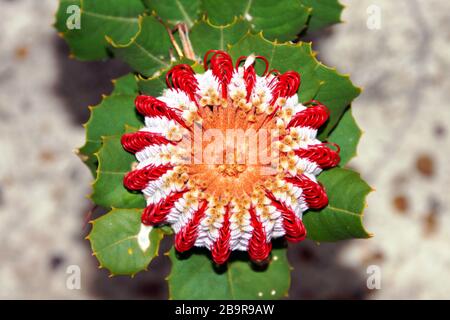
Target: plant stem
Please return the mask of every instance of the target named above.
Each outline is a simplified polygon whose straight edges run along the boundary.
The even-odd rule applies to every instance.
[[[177,27],[180,37],[185,55],[188,59],[196,61],[196,57],[189,38],[189,30],[186,24],[185,23],[181,23],[177,25]]]

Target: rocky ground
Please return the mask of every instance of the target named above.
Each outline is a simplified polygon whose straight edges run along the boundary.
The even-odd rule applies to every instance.
[[[365,89],[354,105],[354,114],[364,132],[358,151],[359,155],[351,163],[376,190],[369,196],[365,219],[368,229],[376,234],[372,239],[319,245],[309,242],[291,246],[289,253],[294,269],[290,298],[354,298],[361,299],[392,298],[413,299],[450,297],[450,208],[449,192],[450,178],[450,118],[449,97],[450,31],[449,2],[442,0],[404,0],[400,1],[378,0],[347,0],[343,18],[347,22],[310,36],[321,60],[345,73],[350,73],[353,81]],[[110,278],[105,270],[98,270],[96,262],[84,237],[88,231],[85,221],[91,205],[85,195],[89,193],[90,174],[71,150],[83,143],[84,131],[81,125],[88,118],[87,105],[98,104],[101,94],[111,91],[110,79],[127,72],[127,67],[117,62],[81,62],[69,59],[67,47],[51,27],[57,3],[53,0],[0,0],[0,144],[0,298],[166,298],[167,289],[162,277],[168,272],[168,262],[164,256],[154,264],[151,272],[141,273],[133,280],[126,277]],[[82,284],[79,290],[68,290],[66,269],[71,265],[80,265]],[[381,290],[367,289],[367,269],[371,265],[378,265],[381,271]],[[381,10],[381,29],[372,29],[366,24],[373,5]]]

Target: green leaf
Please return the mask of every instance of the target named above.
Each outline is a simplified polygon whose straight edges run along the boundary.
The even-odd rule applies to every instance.
[[[348,75],[344,75],[337,72],[335,68],[330,68],[322,64],[316,69],[316,76],[321,79],[321,85],[315,97],[315,99],[325,104],[330,111],[330,115],[329,119],[319,132],[319,139],[326,139],[331,131],[336,125],[346,109],[355,98],[361,93],[361,89],[353,85]]]
[[[101,137],[120,134],[124,132],[125,125],[136,127],[142,126],[143,121],[141,116],[136,112],[134,102],[137,92],[137,85],[134,75],[130,74],[113,81],[114,85],[114,89],[110,96],[105,96],[100,104],[94,107],[90,107],[91,114],[88,122],[84,125],[86,129],[86,141],[83,147],[80,148],[78,152],[81,158],[90,169],[94,176],[98,165],[97,159],[94,154],[98,151],[101,145]]]
[[[280,0],[276,1],[270,0],[230,0],[226,1],[210,0],[203,0],[203,6],[211,23],[219,25],[225,25],[231,23],[236,16],[240,16],[249,21],[254,31],[258,32],[262,31],[267,39],[285,41],[295,39],[305,26],[312,9],[303,6],[299,0]]]
[[[325,187],[329,200],[328,206],[319,211],[308,211],[304,214],[303,218],[308,234],[309,239],[320,242],[325,241],[335,241],[354,238],[368,238],[372,235],[366,231],[362,223],[363,213],[366,204],[365,199],[367,195],[371,190],[370,186],[362,179],[359,174],[350,170],[341,168],[335,168],[323,172],[318,179]]]
[[[154,257],[158,256],[160,242],[164,234],[161,230],[154,228],[144,228],[141,232],[141,210],[133,209],[113,209],[107,214],[97,219],[92,222],[92,230],[87,238],[91,243],[93,253],[100,262],[100,266],[108,269],[112,275],[133,275],[140,271],[145,270]]]
[[[136,95],[138,91],[136,79],[134,75],[132,74],[128,74],[116,79],[111,80],[114,85],[113,91],[112,91],[111,95],[130,95],[134,96]]]
[[[304,6],[313,8],[311,15],[310,20],[308,24],[308,31],[314,31],[333,24],[341,22],[341,13],[344,7],[344,6],[340,4],[338,0],[299,0]]]
[[[341,160],[339,165],[343,166],[349,162],[357,153],[357,146],[360,139],[362,133],[355,120],[352,114],[351,108],[348,108],[338,123],[329,136],[328,139],[329,142],[333,142],[339,145],[341,150],[340,153]]]
[[[273,249],[272,254],[272,260],[266,269],[259,269],[250,263],[246,257],[242,259],[233,259],[224,266],[219,268],[213,264],[211,259],[205,250],[196,250],[188,257],[181,258],[176,254],[173,248],[169,251],[169,257],[172,263],[172,267],[171,272],[167,279],[169,286],[170,298],[178,300],[183,299],[207,299],[211,300],[226,299],[275,299],[285,297],[288,291],[290,283],[290,267],[287,260],[285,248]]]
[[[192,27],[195,21],[199,18],[200,12],[200,0],[143,0],[143,1],[147,8],[151,11],[155,11],[156,14],[171,25],[174,25],[181,22],[185,22],[188,26],[188,27]]]
[[[145,200],[142,192],[133,192],[126,189],[123,184],[123,179],[126,173],[131,172],[131,166],[136,160],[134,155],[125,151],[122,146],[121,141],[121,135],[116,136],[102,137],[102,146],[97,154],[99,166],[97,172],[97,178],[93,185],[93,192],[91,196],[92,201],[98,205],[108,208],[110,207],[125,208],[141,208],[145,207]]]
[[[238,42],[230,48],[230,53],[235,60],[240,56],[253,53],[264,56],[268,59],[271,69],[276,69],[282,72],[289,70],[293,70],[299,72],[301,79],[301,84],[298,92],[300,101],[304,103],[312,99],[318,100],[325,104],[330,110],[330,116],[329,120],[321,130],[319,138],[326,139],[329,133],[334,127],[341,117],[345,110],[352,100],[358,96],[361,90],[353,85],[348,76],[340,74],[334,69],[325,66],[316,59],[310,43],[300,42],[296,44],[284,43],[286,44],[278,44],[264,39],[261,34],[255,35],[248,34]],[[262,65],[256,66],[258,72],[262,72]]]
[[[140,0],[80,0],[77,4],[81,6],[81,21],[79,29],[68,29],[65,22],[69,16],[64,9],[70,4],[74,4],[74,1],[63,0],[57,13],[57,21],[55,25],[69,45],[74,56],[82,60],[96,60],[108,57],[108,44],[105,38],[106,34],[120,43],[126,43],[139,31],[138,20],[138,16],[144,12],[145,8]]]
[[[169,48],[171,47],[170,40],[165,27],[153,16],[141,16],[139,19],[139,31],[129,41],[122,43],[115,40],[115,38],[107,36],[107,41],[112,45],[115,56],[121,59],[130,65],[135,70],[145,76],[151,76],[160,69],[167,68],[170,64]]]
[[[212,49],[223,50],[227,50],[227,45],[236,43],[239,40],[247,33],[250,28],[250,24],[246,20],[236,18],[232,23],[222,26],[218,26],[211,24],[207,19],[203,19],[195,24],[190,32],[190,39],[195,53],[201,59],[207,51]]]
[[[158,75],[153,77],[147,78],[145,78],[138,76],[138,82],[137,80],[138,87],[140,92],[147,95],[154,96],[156,97],[161,95],[164,89],[168,88],[167,87],[164,77],[165,76]],[[165,69],[161,74],[165,75],[169,69]]]

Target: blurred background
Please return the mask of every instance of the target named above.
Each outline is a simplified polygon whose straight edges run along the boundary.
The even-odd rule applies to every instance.
[[[290,246],[289,257],[294,268],[289,299],[337,298],[348,299],[450,299],[450,79],[450,2],[443,0],[352,0],[341,0],[347,6],[343,13],[344,23],[308,36],[323,62],[351,75],[353,82],[365,89],[353,105],[353,113],[364,133],[358,147],[358,156],[350,164],[377,190],[369,195],[364,221],[368,229],[376,235],[370,239],[318,245],[309,241]],[[72,151],[84,141],[84,130],[82,125],[89,117],[87,106],[99,103],[102,94],[108,94],[112,88],[110,80],[128,72],[128,68],[118,61],[98,62],[81,62],[68,58],[68,47],[52,27],[57,0],[0,0],[0,169],[0,299],[39,299],[120,298],[165,299],[169,293],[163,277],[169,272],[168,258],[161,256],[152,263],[151,271],[139,274],[133,279],[126,277],[109,278],[106,270],[99,270],[85,237],[89,230],[86,221],[92,206],[86,196],[90,191],[91,176],[87,169]],[[67,269],[71,264],[81,267],[81,290],[70,290],[66,287]],[[367,288],[368,269],[372,265],[380,266],[381,274],[381,289]],[[375,7],[381,10],[380,29],[368,22]]]

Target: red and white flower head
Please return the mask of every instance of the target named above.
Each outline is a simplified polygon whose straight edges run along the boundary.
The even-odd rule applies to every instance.
[[[275,70],[269,71],[268,61],[262,56],[240,57],[234,66],[231,57],[224,51],[211,50],[204,57],[204,73],[197,75],[188,64],[175,65],[166,75],[167,88],[159,97],[140,95],[135,100],[137,111],[145,116],[145,126],[137,132],[124,134],[122,144],[126,150],[135,154],[139,163],[136,168],[125,176],[124,185],[131,190],[142,190],[148,204],[142,215],[142,223],[146,225],[170,224],[176,234],[175,247],[181,253],[195,246],[209,248],[215,262],[221,264],[226,262],[232,250],[248,251],[250,258],[255,261],[265,260],[271,252],[271,239],[285,236],[288,241],[297,242],[307,237],[301,214],[308,209],[318,209],[327,205],[328,201],[324,188],[317,182],[316,176],[324,169],[336,166],[339,162],[339,148],[332,148],[316,139],[317,130],[328,120],[329,110],[318,101],[312,101],[304,106],[298,100],[297,92],[300,85],[300,75],[293,70],[281,74]],[[255,73],[255,61],[263,61],[266,70],[260,75]]]

